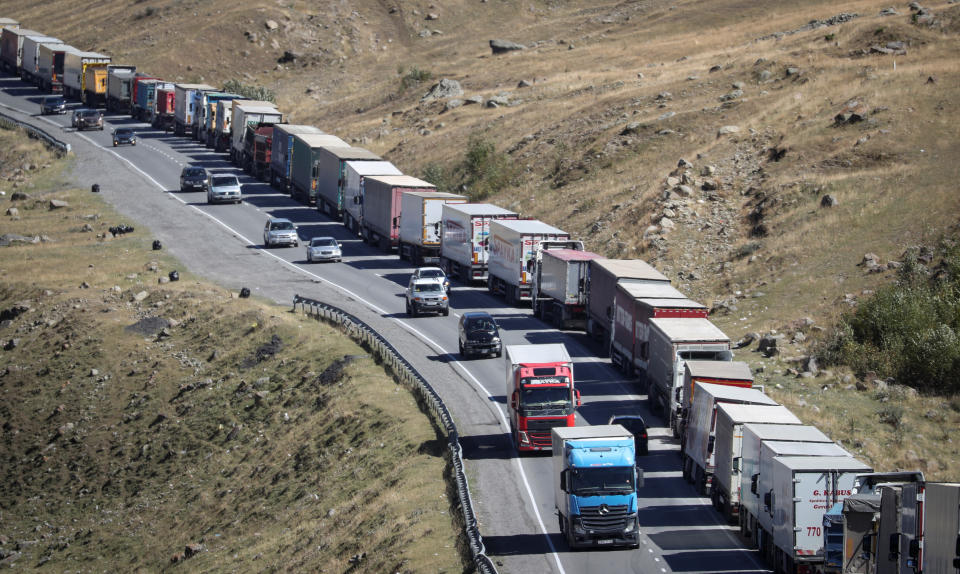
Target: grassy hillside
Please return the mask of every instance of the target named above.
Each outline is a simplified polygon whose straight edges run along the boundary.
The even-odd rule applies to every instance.
[[[0,175],[5,181],[3,232],[38,240],[0,247],[0,454],[4,462],[0,475],[0,565],[76,571],[163,571],[183,564],[191,572],[248,571],[463,572],[445,475],[448,467],[442,440],[411,394],[397,384],[363,350],[338,331],[275,306],[242,298],[181,271],[178,282],[164,282],[178,262],[151,247],[151,238],[140,230],[114,238],[106,229],[123,221],[94,194],[70,187],[62,172],[69,160],[57,160],[22,133],[0,130]],[[51,209],[54,198],[69,205]],[[12,199],[12,192],[29,194],[28,198]]]
[[[786,335],[779,357],[764,359],[748,349],[738,354],[759,369],[758,379],[806,419],[825,428],[879,468],[925,467],[934,478],[955,478],[960,470],[955,449],[938,431],[958,421],[950,396],[913,397],[875,393],[874,379],[861,369],[856,380],[842,366],[810,379],[795,376],[812,343],[824,335],[840,314],[893,279],[906,250],[932,248],[943,238],[958,238],[960,134],[953,114],[960,84],[960,5],[940,0],[917,10],[876,0],[791,2],[660,0],[581,2],[527,1],[373,2],[185,2],[166,0],[81,2],[0,3],[0,12],[82,47],[101,50],[172,80],[239,81],[270,87],[293,122],[309,123],[382,154],[406,172],[550,222],[586,240],[588,248],[611,257],[644,257],[670,276],[685,293],[713,307],[712,319],[733,337],[774,331]],[[447,99],[421,101],[431,84],[443,77],[458,81],[463,88],[459,107]],[[514,41],[526,49],[493,55],[491,39]],[[891,400],[905,408],[899,419],[887,412]],[[94,25],[107,13],[114,33]],[[876,254],[879,265],[863,265],[865,254]]]

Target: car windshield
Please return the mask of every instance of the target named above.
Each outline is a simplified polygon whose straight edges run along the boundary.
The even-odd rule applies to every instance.
[[[439,283],[433,282],[428,282],[424,283],[418,283],[414,284],[414,292],[438,292],[442,291],[442,287]]]
[[[183,173],[186,176],[196,177],[205,175],[205,170],[202,168],[186,168]]]
[[[99,112],[94,110],[89,110],[81,112],[81,115],[85,117],[95,118],[99,116]]]
[[[45,103],[52,104],[56,104],[60,103],[64,101],[62,98],[54,96],[49,98],[49,96],[44,99]]]
[[[133,133],[132,129],[128,128],[120,128],[116,130],[116,134],[119,136],[129,136],[133,135]]]
[[[271,230],[293,230],[294,226],[292,222],[288,221],[277,221],[271,223]]]
[[[421,269],[418,277],[425,278],[444,278],[443,270],[438,269]]]
[[[235,186],[239,185],[236,177],[232,176],[222,176],[218,177],[213,177],[213,186]]]
[[[466,329],[470,331],[495,331],[495,326],[492,320],[485,318],[478,318],[476,319],[470,319],[466,321]]]
[[[335,240],[331,238],[313,238],[311,241],[311,246],[318,247],[336,247],[337,245]]]
[[[570,469],[570,489],[572,493],[579,495],[594,495],[627,493],[635,491],[634,482],[634,472],[633,467],[627,467],[585,468],[581,469],[577,468]]]

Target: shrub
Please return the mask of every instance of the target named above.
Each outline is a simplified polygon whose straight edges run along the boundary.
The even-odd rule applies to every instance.
[[[472,136],[468,143],[467,149],[458,170],[468,193],[473,201],[481,200],[504,189],[513,178],[515,171],[507,155],[497,151],[494,143],[480,136]]]
[[[895,429],[900,427],[902,423],[904,411],[903,406],[886,404],[878,410],[878,416],[881,422],[889,425]]]
[[[244,84],[237,80],[229,80],[223,84],[223,91],[240,95],[248,99],[266,101],[276,103],[276,96],[274,92],[262,86],[255,86]]]
[[[424,169],[422,179],[435,185],[438,192],[443,192],[456,193],[452,175],[448,169],[437,163],[430,163]]]
[[[398,73],[401,77],[401,91],[405,91],[409,88],[431,80],[433,78],[433,74],[428,70],[423,70],[414,65],[408,68],[405,73],[402,66],[398,68]]]

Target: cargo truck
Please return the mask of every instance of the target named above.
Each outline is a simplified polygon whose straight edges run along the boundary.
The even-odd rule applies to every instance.
[[[435,185],[411,176],[400,175],[398,176],[365,176],[361,184],[361,202],[362,206],[361,235],[366,242],[377,245],[384,251],[390,251],[398,246],[403,193],[408,192],[420,192],[435,193]]]
[[[596,340],[603,342],[604,348],[609,348],[614,318],[614,301],[617,285],[630,283],[643,284],[669,284],[670,280],[645,261],[638,259],[630,260],[608,259],[592,260],[588,266],[587,281],[587,319],[586,332]]]
[[[365,149],[351,146],[343,147],[324,146],[318,150],[316,157],[316,163],[319,176],[317,182],[316,195],[306,198],[311,203],[316,203],[318,212],[325,213],[332,218],[337,220],[341,219],[343,210],[343,195],[345,162],[350,161],[382,161],[381,157],[376,154]]]
[[[401,197],[400,224],[398,235],[398,253],[401,260],[408,260],[418,267],[428,264],[438,264],[440,251],[442,207],[445,203],[462,204],[467,202],[467,197],[443,192],[438,192],[434,189],[426,192],[420,191],[404,192]]]
[[[175,96],[174,103],[174,134],[178,136],[186,135],[192,128],[196,114],[198,112],[196,104],[196,95],[205,91],[215,91],[215,87],[205,84],[181,83],[176,83],[174,89]]]
[[[37,85],[40,78],[40,47],[43,43],[52,46],[63,46],[62,41],[54,37],[42,35],[28,35],[23,37],[20,70],[20,76],[23,81]]]
[[[824,555],[822,530],[824,514],[835,505],[851,495],[856,475],[873,471],[869,466],[851,457],[791,456],[780,456],[771,458],[767,468],[761,459],[760,478],[769,477],[770,487],[759,492],[762,500],[759,540],[761,551],[775,571],[791,574],[811,573],[822,568]]]
[[[744,388],[754,388],[753,381],[753,375],[748,364],[740,361],[687,361],[684,366],[683,402],[680,408],[680,418],[679,425],[681,438],[682,438],[693,399],[695,383],[706,383],[739,387]]]
[[[140,97],[140,90],[145,82],[156,82],[161,80],[142,73],[137,73],[133,78],[131,84],[131,93],[130,114],[133,119],[140,119],[141,114],[138,110],[138,99]],[[152,90],[149,95],[149,99],[145,98],[145,104],[148,100],[151,106],[155,100],[155,95],[156,83],[152,85]],[[149,119],[145,121],[151,121]]]
[[[105,107],[109,112],[129,113],[132,108],[133,84],[137,75],[135,66],[127,66],[109,65],[107,75],[107,90]]]
[[[299,133],[294,135],[292,155],[291,178],[291,195],[303,202],[310,204],[317,202],[317,191],[320,179],[326,177],[339,177],[338,173],[324,174],[321,170],[320,157],[325,147],[348,147],[345,142],[336,136],[328,134]]]
[[[38,48],[38,69],[37,86],[43,91],[54,93],[63,93],[63,82],[65,53],[70,52],[80,52],[76,48],[62,43],[41,43]]]
[[[579,391],[575,390],[573,363],[563,343],[529,345],[506,345],[504,355],[505,371],[505,390],[512,443],[520,453],[552,449],[551,430],[558,427],[575,427],[575,410],[581,403]]]
[[[913,560],[917,566],[916,571],[930,574],[942,572],[949,574],[960,574],[960,483],[927,483],[923,492],[923,538],[916,544],[911,546],[906,555],[914,554]]]
[[[773,419],[765,422],[789,424],[800,424],[786,409],[758,390],[709,384],[697,383],[696,396],[690,412],[688,425],[682,438],[681,454],[682,476],[694,486],[698,492],[705,495],[709,493],[715,469],[715,447],[718,410],[721,405],[729,404],[758,405],[771,410],[763,411],[764,415]]]
[[[500,219],[489,222],[489,248],[487,289],[492,293],[504,295],[508,305],[531,300],[531,282],[533,269],[542,252],[540,243],[549,242],[549,247],[558,248],[584,249],[581,241],[572,241],[568,233],[538,220],[520,219],[513,220]]]
[[[28,36],[44,37],[44,34],[33,30],[10,26],[0,29],[0,65],[4,70],[12,75],[19,75],[22,60],[24,39]]]
[[[745,496],[754,496],[751,489],[743,491],[741,477],[743,470],[743,428],[748,422],[744,420],[754,417],[752,413],[737,413],[735,409],[721,408],[717,412],[715,471],[711,498],[715,507],[726,519],[738,521]],[[760,461],[765,457],[786,456],[850,456],[850,453],[835,443],[828,443],[793,441],[765,441],[760,444]],[[801,426],[799,422],[793,426]]]
[[[251,172],[254,177],[261,180],[265,180],[269,172],[272,148],[272,141],[274,133],[274,126],[265,126],[257,128],[254,136],[253,145],[253,152]]]
[[[293,139],[295,134],[324,134],[324,132],[315,126],[295,124],[275,124],[272,142],[270,172],[270,184],[279,191],[289,193],[292,162]],[[215,123],[214,121],[211,141],[215,134]],[[214,103],[213,107],[214,111],[221,106]],[[217,112],[213,111],[214,119]]]
[[[598,425],[594,426],[552,428],[551,433],[555,507],[561,532],[570,548],[627,546],[638,549],[640,542],[638,511],[638,491],[643,485],[643,471],[636,466],[636,455],[633,435],[620,425]]]
[[[135,119],[153,124],[158,114],[158,95],[162,90],[172,95],[174,87],[173,83],[164,81],[160,79],[150,79],[136,78],[134,84],[134,93],[133,108],[131,114]]]
[[[746,423],[743,427],[743,436],[741,445],[740,488],[741,493],[739,519],[741,535],[755,548],[759,527],[758,518],[761,505],[758,490],[760,449],[763,442],[779,442],[832,443],[831,439],[816,427],[806,425],[755,423]]]
[[[642,386],[646,386],[647,381],[643,376],[647,362],[650,332],[649,321],[654,318],[706,318],[708,311],[702,304],[692,301],[668,283],[655,282],[639,283],[631,282],[617,284],[613,300],[614,318],[610,333],[610,339],[607,343],[612,364],[620,369],[626,376],[638,378]]]
[[[680,408],[683,403],[683,390],[684,364],[689,360],[729,361],[733,359],[729,338],[706,318],[654,318],[649,320],[649,341],[645,347],[646,353],[634,359],[634,363],[642,366],[641,376],[648,390],[648,399],[652,411],[662,413],[675,436],[679,437]]]
[[[152,125],[157,128],[165,131],[169,131],[173,128],[175,120],[175,87],[169,83],[162,86],[158,85],[155,93],[156,101],[156,111]]]
[[[102,107],[105,101],[108,69],[112,57],[94,52],[65,52],[63,83],[65,97],[78,99],[86,106],[90,108]]]
[[[539,260],[534,262],[531,280],[531,303],[534,315],[560,329],[576,328],[583,329],[586,324],[586,277],[590,261],[603,258],[598,254],[584,250],[559,248],[544,250]]]
[[[344,166],[343,179],[343,222],[345,227],[355,234],[360,235],[363,209],[361,192],[363,180],[366,176],[379,175],[403,175],[399,169],[388,161],[347,161]]]
[[[495,205],[483,203],[445,204],[442,209],[441,224],[442,233],[440,253],[440,266],[445,269],[447,275],[457,277],[466,284],[487,280],[487,268],[489,249],[489,225],[491,221],[499,219],[518,219],[518,214]]]
[[[20,24],[17,20],[10,18],[0,18],[0,30],[7,28],[19,28]]]
[[[253,159],[246,157],[244,150],[244,143],[247,133],[247,127],[252,127],[254,130],[259,127],[271,126],[283,122],[283,113],[279,111],[273,103],[267,102],[244,100],[230,100],[235,102],[232,108],[232,117],[230,129],[230,152],[231,160],[235,165],[242,166]]]
[[[223,92],[204,92],[200,105],[198,118],[197,122],[198,126],[197,139],[203,143],[207,147],[214,147],[215,141],[215,137],[216,119],[218,111],[218,102],[226,100],[228,101],[241,99],[242,96],[235,94]]]

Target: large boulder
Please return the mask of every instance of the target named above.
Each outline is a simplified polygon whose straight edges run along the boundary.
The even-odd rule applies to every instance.
[[[493,54],[500,54],[512,51],[523,50],[526,48],[523,45],[504,40],[495,39],[488,41]]]
[[[437,83],[433,85],[427,93],[420,100],[426,102],[438,99],[453,98],[458,97],[463,95],[463,91],[459,83],[455,80],[444,78]]]

